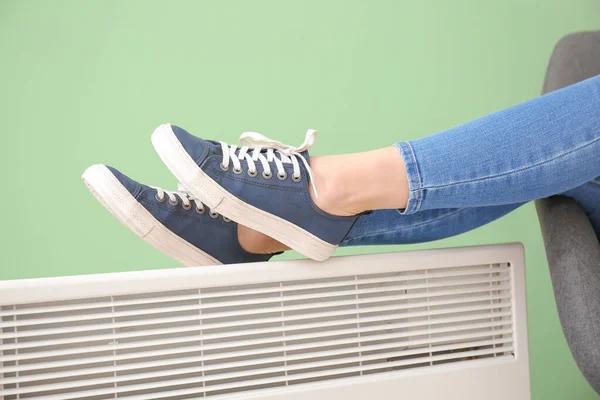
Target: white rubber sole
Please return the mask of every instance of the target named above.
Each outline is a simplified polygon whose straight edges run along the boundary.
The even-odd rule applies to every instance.
[[[321,261],[328,259],[337,247],[319,238],[307,231],[288,221],[246,203],[230,193],[202,171],[185,150],[173,132],[170,124],[163,124],[156,128],[152,135],[152,142],[155,149],[164,163],[176,177],[193,195],[197,197],[211,209],[240,224],[261,232],[269,236],[304,255],[314,260]]]
[[[203,266],[221,264],[218,260],[194,246],[175,234],[163,225],[135,199],[105,165],[92,165],[82,174],[82,179],[92,193],[100,202],[106,208],[120,221],[137,235],[154,247],[164,253],[174,258],[186,266]]]

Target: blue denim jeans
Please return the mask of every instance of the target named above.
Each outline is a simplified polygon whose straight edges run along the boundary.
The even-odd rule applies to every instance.
[[[406,210],[379,210],[361,217],[341,245],[405,244],[436,240],[466,232],[501,217],[529,201],[559,194],[571,197],[580,204],[590,219],[597,234],[600,234],[600,75],[576,84],[428,137],[396,144],[407,171],[410,193]]]

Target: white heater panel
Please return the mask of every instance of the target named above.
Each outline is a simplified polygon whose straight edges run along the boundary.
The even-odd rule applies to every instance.
[[[516,244],[332,258],[323,264],[308,260],[0,282],[0,373],[3,399],[101,400],[106,399],[150,400],[255,398],[276,400],[313,399],[396,399],[400,396],[423,399],[529,399],[529,386],[523,254],[522,246]]]

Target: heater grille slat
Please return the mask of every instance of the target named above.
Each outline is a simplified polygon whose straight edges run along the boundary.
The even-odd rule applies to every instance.
[[[35,318],[26,319],[9,323],[0,323],[0,328],[11,327],[21,327],[85,321],[112,318],[118,318],[132,316],[155,314],[172,313],[184,311],[217,309],[227,307],[280,303],[280,297],[260,299],[249,299],[237,301],[226,301],[217,303],[200,305],[187,305],[124,311],[119,311],[78,315],[73,315],[65,317]],[[400,286],[386,286],[386,292],[405,292],[410,290],[423,289],[432,290],[441,287],[473,285],[504,282],[508,281],[510,277],[483,277],[458,280],[450,282],[424,283]],[[381,291],[380,287],[373,288],[341,291],[309,294],[290,296],[286,298],[286,302],[299,301],[306,301],[318,299],[359,295],[377,293]],[[441,291],[436,295],[443,296],[445,292]],[[387,296],[392,299],[400,299],[396,296]],[[433,297],[437,294],[433,292],[428,297]],[[108,304],[106,310],[114,307]]]
[[[157,367],[163,367],[168,368],[183,364],[189,364],[190,362],[211,361],[222,358],[222,353],[218,355],[186,358],[179,358],[167,360],[129,364],[95,368],[79,369],[75,371],[26,375],[21,377],[4,379],[3,384],[21,383],[35,381],[104,373],[128,371]],[[204,370],[213,370],[225,367],[237,367],[276,362],[293,361],[317,357],[325,357],[344,354],[356,353],[356,348],[341,348],[343,349],[317,351],[295,355],[279,356],[280,351],[275,351],[268,353],[261,349],[257,351],[235,352],[226,355],[230,358],[263,355],[263,358],[247,360],[234,363],[212,365]],[[462,348],[466,348],[506,344],[511,342],[513,338],[504,338],[468,341],[471,339],[478,339],[463,335],[456,335],[457,339],[462,341],[458,344],[431,347],[440,351],[443,346],[447,350],[456,350]],[[359,348],[361,353],[379,350],[390,350],[388,343],[376,345],[363,345]],[[431,340],[404,341],[400,347],[425,345],[426,346],[436,342]],[[403,351],[402,355],[418,354],[424,350],[420,347],[415,350]],[[510,332],[510,330],[496,331],[496,335]],[[307,348],[289,346],[292,350],[307,349]],[[392,353],[384,354],[389,358]]]
[[[85,364],[106,363],[118,361],[129,361],[133,359],[173,355],[184,356],[190,353],[199,352],[203,349],[199,346],[187,346],[183,348],[154,351],[145,351],[141,357],[136,353],[132,353],[116,356],[92,357],[81,359],[76,358],[63,361],[31,364],[28,368],[27,364],[18,366],[5,368],[4,372],[29,372],[44,369],[49,369],[62,367],[77,366],[77,372],[86,372],[81,368],[89,368]],[[492,336],[488,331],[473,332],[465,334],[447,335],[437,338],[429,338],[418,340],[406,340],[401,342],[400,346],[405,347],[440,342],[467,341],[484,337],[507,335],[514,331],[510,328],[495,329]],[[278,349],[271,350],[260,348],[255,350],[237,351],[228,351],[207,356],[189,356],[194,358],[176,359],[172,363],[182,360],[181,363],[187,362],[211,360],[217,359],[253,356],[282,351]],[[319,353],[319,348],[328,346],[332,347],[356,343],[355,338],[320,341],[318,347],[311,344],[286,345],[286,351],[307,350],[312,348]],[[401,334],[388,334],[376,336],[370,339],[381,340],[390,340],[404,338]],[[389,343],[384,343],[381,349],[392,348]],[[109,366],[110,371],[114,371],[113,366]],[[134,365],[141,364],[137,361]]]
[[[418,321],[402,323],[388,323],[381,325],[371,325],[362,328],[358,327],[354,328],[325,331],[321,328],[340,326],[357,325],[357,320],[339,324],[333,322],[317,323],[309,328],[303,328],[291,327],[287,332],[303,329],[319,329],[320,332],[286,335],[285,341],[301,340],[343,335],[371,333],[393,329],[403,329],[453,323],[449,328],[429,328],[409,331],[411,336],[425,335],[431,333],[448,332],[469,329],[483,324],[474,325],[467,322],[504,317],[510,317],[510,312],[498,313],[490,312],[458,317],[442,319],[430,319],[423,321]],[[224,339],[229,338],[225,345],[210,344],[202,346],[202,350],[216,350],[225,349],[232,346],[249,345],[270,344],[284,341],[279,334],[274,338],[268,333],[281,333],[281,329],[270,329],[247,331],[237,331],[198,336],[196,340]],[[74,349],[62,350],[23,354],[3,357],[4,362],[19,360],[81,354],[82,350]],[[169,341],[149,341],[145,343],[136,343],[129,347],[126,343],[118,348],[122,349],[129,349],[143,347],[149,347],[168,344],[186,343],[190,341],[190,337]],[[83,353],[106,351],[112,351],[116,348],[114,343],[104,346],[85,346]],[[252,335],[264,335],[264,338],[256,339],[245,339]],[[482,327],[495,326],[484,322]],[[504,321],[500,321],[502,325],[509,325]],[[467,324],[460,324],[465,321]]]
[[[220,297],[229,297],[247,295],[260,295],[309,289],[328,288],[337,288],[345,286],[354,286],[357,281],[353,278],[346,280],[317,284],[280,286],[264,289],[232,290],[222,293],[217,292],[209,295],[194,295],[164,296],[160,298],[153,299],[153,303],[169,302],[189,300],[214,299]],[[89,310],[97,308],[106,308],[135,305],[140,305],[149,303],[146,299],[130,300],[119,300],[111,301],[108,299],[104,302],[95,302],[88,304],[84,302],[63,306],[46,307],[37,305],[22,305],[17,309],[10,309],[6,311],[0,311],[0,317],[16,315],[23,315],[66,311]],[[430,279],[450,277],[463,277],[475,275],[489,275],[489,267],[481,267],[466,271],[436,271],[432,272],[428,275]],[[361,284],[381,284],[385,283],[398,282],[396,277],[388,278],[374,278],[361,280]],[[421,274],[403,275],[401,281],[422,280],[423,276]],[[508,267],[498,267],[494,273],[505,273],[509,271]]]
[[[317,313],[313,313],[308,316],[302,315],[291,317],[262,318],[245,321],[237,321],[225,323],[202,324],[202,328],[195,326],[160,329],[152,329],[122,333],[111,333],[100,335],[88,335],[50,340],[43,340],[7,345],[0,345],[0,350],[28,349],[38,347],[47,347],[61,345],[71,345],[97,341],[141,338],[147,336],[166,335],[174,333],[194,332],[225,328],[235,328],[239,329],[244,326],[261,325],[275,323],[297,322],[289,328],[296,329],[314,327],[311,323],[304,324],[300,321],[309,321],[313,318],[322,318],[336,316],[344,318],[337,321],[331,321],[327,324],[335,325],[347,320],[348,316],[356,316],[355,309],[347,311],[340,311]],[[489,301],[508,300],[510,296],[493,296],[477,297],[469,301],[482,302],[486,303],[472,306],[467,306],[417,312],[406,312],[402,314],[403,318],[428,317],[453,313],[471,312],[489,310]],[[397,306],[388,306],[369,309],[370,313],[400,310]],[[385,316],[366,317],[360,320],[372,322],[380,320],[390,320],[390,316]],[[430,307],[434,304],[426,302],[422,305]],[[445,301],[445,305],[450,304]],[[322,322],[317,325],[321,326]]]
[[[404,270],[380,273],[297,280],[284,280],[228,286],[219,285],[171,291],[118,293],[106,296],[21,304],[2,304],[0,312],[0,372],[3,400],[22,399],[98,400],[106,398],[141,399],[175,399],[184,396],[219,398],[228,394],[293,386],[315,382],[453,363],[465,363],[486,358],[513,359],[514,346],[512,269],[509,263]]]
[[[347,357],[343,360],[344,364],[360,363],[368,361],[387,360],[392,358],[470,348],[484,346],[502,345],[509,343],[510,339],[468,343],[461,345],[450,345],[392,352],[367,356],[357,356]],[[205,382],[235,378],[239,379],[247,376],[286,372],[289,373],[300,370],[339,365],[339,361],[335,359],[323,361],[307,362],[297,365],[250,369],[237,372],[220,373],[203,377]],[[112,383],[124,383],[141,379],[149,379],[175,375],[180,375],[192,373],[207,372],[224,369],[221,365],[206,367],[191,367],[140,374],[134,374],[110,378],[96,378],[93,384]],[[25,393],[37,391],[44,391],[56,389],[68,389],[90,385],[85,381],[76,381],[65,384],[51,384],[30,389],[25,388],[17,390],[7,390],[5,394]],[[288,357],[284,356],[276,360],[270,360],[270,362],[299,361],[310,359],[310,357]],[[245,362],[234,363],[228,368],[239,368],[260,365],[265,363],[253,364],[251,359]],[[332,351],[333,354],[322,353],[318,357],[327,357],[341,353]],[[447,358],[440,355],[436,360],[452,359],[452,355]],[[356,350],[352,352],[346,351],[340,354],[359,354]],[[361,352],[367,351],[361,348]],[[507,346],[504,350],[510,349]]]
[[[476,329],[484,329],[488,327],[501,327],[509,325],[504,321],[491,323],[465,324],[457,325],[450,328],[437,328],[411,331],[408,333],[398,334],[393,337],[399,338],[409,336],[420,336],[444,333],[457,332]],[[321,333],[310,336],[305,335],[287,336],[284,341],[281,337],[277,342],[263,342],[251,343],[252,345],[257,344],[274,344],[285,341],[290,342],[297,340],[308,339],[318,339],[330,336],[336,336],[352,334],[366,333],[370,333],[392,329],[404,328],[404,326],[391,324],[389,327],[375,328],[369,331],[347,330],[343,330],[337,331],[333,334],[325,334]],[[365,336],[364,342],[376,340],[389,337],[384,334],[379,335]],[[509,317],[511,313],[500,313],[496,314],[490,314],[492,318],[505,317]],[[7,357],[5,362],[19,360],[19,358],[13,357]],[[453,319],[442,323],[459,322],[464,322],[464,320]],[[469,319],[466,321],[475,321],[484,319],[481,317]],[[233,341],[230,346],[234,347],[239,347],[239,343]],[[207,350],[207,347],[199,347],[199,350]],[[248,344],[249,340],[244,340],[242,344]],[[139,351],[143,357],[144,350]],[[78,355],[89,353],[78,353]],[[96,351],[92,349],[89,352]]]
[[[277,314],[301,311],[307,311],[316,307],[323,309],[337,307],[360,305],[364,307],[385,302],[426,299],[423,303],[433,304],[437,300],[428,300],[431,298],[472,294],[489,293],[490,291],[488,284],[473,287],[459,288],[429,292],[410,293],[405,295],[383,296],[352,300],[344,300],[320,302],[317,306],[303,304],[291,306],[275,306],[267,308],[245,309],[234,311],[217,312],[208,314],[197,314],[178,317],[149,318],[142,320],[132,320],[125,322],[114,323],[110,321],[102,324],[78,325],[62,328],[21,330],[17,332],[0,334],[0,339],[21,338],[44,335],[56,335],[68,333],[103,330],[116,328],[141,327],[139,326],[182,322],[183,321],[212,320],[230,317],[243,317],[267,314]],[[447,299],[449,300],[438,300],[436,304],[459,304],[468,300]],[[497,292],[511,289],[509,284],[496,286],[495,291]],[[404,309],[416,307],[412,304],[397,307]],[[198,308],[181,309],[178,311],[194,311]],[[351,298],[354,293],[347,295]],[[281,303],[278,301],[273,304]]]

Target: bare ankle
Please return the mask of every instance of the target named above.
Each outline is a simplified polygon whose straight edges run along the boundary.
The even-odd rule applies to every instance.
[[[344,156],[313,156],[311,159],[311,166],[313,173],[318,194],[318,196],[313,192],[312,184],[309,188],[311,197],[316,206],[322,210],[332,215],[345,216],[356,215],[364,210],[360,210],[352,201],[350,191],[343,182],[345,182],[344,171],[338,167],[344,163]]]
[[[318,198],[311,188],[311,196],[316,205],[324,211],[333,215],[346,216],[355,215],[368,210],[384,209],[405,208],[408,200],[408,180],[401,155],[394,146],[377,150],[361,153],[317,157],[311,157],[311,164],[318,193]]]
[[[258,231],[254,230],[242,225],[238,225],[238,240],[242,248],[249,253],[258,254],[272,254],[290,249],[288,247],[270,237]]]

